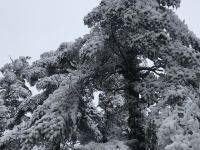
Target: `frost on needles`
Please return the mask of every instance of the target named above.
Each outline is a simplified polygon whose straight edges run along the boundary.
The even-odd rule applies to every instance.
[[[21,57],[5,65],[1,70],[3,76],[0,81],[0,149],[7,150],[104,150],[199,150],[200,144],[200,132],[199,128],[200,114],[199,90],[200,74],[200,40],[190,31],[185,23],[179,19],[173,9],[180,7],[180,0],[102,0],[100,4],[84,17],[84,23],[91,29],[89,33],[71,43],[62,43],[57,50],[44,53],[41,57],[30,65],[28,61],[29,57]],[[35,86],[39,90],[38,94],[32,95],[27,85]]]

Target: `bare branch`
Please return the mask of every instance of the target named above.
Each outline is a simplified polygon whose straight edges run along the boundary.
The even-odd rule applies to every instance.
[[[9,56],[9,57],[13,64],[13,62],[14,62],[10,55]]]

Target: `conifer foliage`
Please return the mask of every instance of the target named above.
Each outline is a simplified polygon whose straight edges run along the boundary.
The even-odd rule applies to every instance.
[[[0,149],[5,150],[11,149],[26,150],[65,150],[69,149],[90,150],[170,150],[198,150],[200,146],[200,101],[199,89],[200,75],[200,41],[177,16],[172,9],[180,7],[180,0],[102,0],[100,4],[84,17],[84,22],[91,30],[89,34],[77,39],[72,43],[62,43],[57,50],[44,53],[40,58],[31,65],[28,62],[29,57],[21,57],[4,66],[1,70],[3,74],[0,83]],[[26,84],[37,87],[38,94],[32,95]]]

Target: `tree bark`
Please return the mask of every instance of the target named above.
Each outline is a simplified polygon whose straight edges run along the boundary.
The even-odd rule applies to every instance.
[[[135,91],[133,86],[129,84],[128,86],[128,90],[126,95],[127,97],[128,110],[129,114],[128,123],[129,129],[130,127],[129,140],[135,139],[135,140],[139,141],[136,144],[136,145],[131,146],[133,147],[132,150],[138,149],[143,150],[145,150],[145,139],[144,122],[144,117],[141,111],[141,104],[139,98],[139,93]]]
[[[53,141],[55,142],[49,143],[50,144],[46,146],[49,147],[46,149],[51,150],[60,150],[60,142],[59,142]]]
[[[139,94],[135,89],[136,82],[139,82],[140,80],[140,74],[141,73],[137,72],[137,58],[134,59],[130,60],[129,61],[129,66],[126,67],[127,70],[123,71],[125,72],[123,75],[125,79],[126,85],[126,89],[127,89],[125,93],[126,95],[126,101],[128,108],[129,116],[128,121],[128,125],[130,129],[129,136],[129,140],[135,140],[139,142],[133,143],[135,144],[130,147],[133,150],[145,150],[145,139],[144,120],[144,116],[142,112],[142,106],[143,104],[140,98],[139,99]]]

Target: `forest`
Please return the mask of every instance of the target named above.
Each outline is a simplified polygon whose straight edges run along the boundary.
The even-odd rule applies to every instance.
[[[17,59],[12,59],[0,69],[2,76],[0,80],[0,150],[200,150],[200,40],[174,12],[180,7],[181,0],[102,0],[99,5],[86,15],[82,21],[90,28],[90,32],[82,37],[78,37],[74,42],[62,42],[55,51],[48,51],[40,55],[40,59],[30,63],[31,56],[22,56]],[[32,88],[38,89],[34,95]]]

